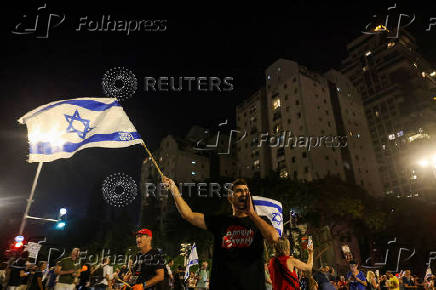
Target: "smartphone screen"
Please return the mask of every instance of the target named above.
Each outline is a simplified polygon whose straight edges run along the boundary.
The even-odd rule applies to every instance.
[[[307,246],[310,247],[311,247],[313,242],[312,241],[312,236],[308,236],[308,242]]]

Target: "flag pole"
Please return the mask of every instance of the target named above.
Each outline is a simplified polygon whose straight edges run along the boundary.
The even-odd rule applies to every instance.
[[[25,212],[22,219],[19,231],[19,235],[21,236],[22,235],[26,224],[26,220],[30,210],[31,205],[33,201],[33,198],[34,194],[37,184],[38,178],[42,168],[43,162],[39,162],[37,169],[36,174],[34,178],[32,187],[31,192],[27,201]]]
[[[155,166],[157,170],[161,177],[162,179],[164,176],[164,175],[160,169],[157,163],[151,153],[147,147],[144,142],[142,143],[141,143],[145,149],[151,159],[152,162]]]

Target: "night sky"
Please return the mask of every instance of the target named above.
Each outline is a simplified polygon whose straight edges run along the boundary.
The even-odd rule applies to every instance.
[[[138,79],[138,89],[133,97],[122,103],[130,119],[151,149],[156,149],[161,139],[169,134],[183,137],[193,124],[213,128],[227,119],[234,125],[235,106],[265,84],[264,70],[278,58],[292,59],[314,71],[323,72],[331,68],[339,68],[341,60],[346,57],[346,43],[359,36],[374,14],[385,15],[387,8],[396,2],[367,2],[359,5],[353,1],[325,1],[318,3],[299,1],[286,5],[281,4],[268,8],[244,1],[242,7],[223,3],[192,7],[176,7],[170,2],[154,8],[146,2],[118,2],[111,6],[106,2],[101,5],[90,6],[89,1],[65,5],[58,2],[15,1],[1,8],[0,113],[0,151],[2,163],[0,170],[0,237],[10,233],[10,228],[18,228],[37,165],[26,163],[28,151],[26,127],[17,123],[18,118],[38,106],[57,100],[81,97],[104,97],[100,82],[105,71],[116,66],[123,66],[133,71]],[[31,215],[55,218],[58,208],[64,206],[79,216],[86,211],[90,195],[101,195],[102,180],[111,173],[125,172],[139,182],[140,165],[145,156],[144,149],[138,146],[119,149],[84,149],[71,158],[45,163],[40,176]],[[143,91],[144,76],[202,76],[233,77],[234,90],[230,92],[199,92],[153,93]],[[166,19],[166,32],[133,32],[128,36],[123,32],[76,32],[80,17],[86,16],[90,19],[100,19],[103,14],[117,20]],[[436,7],[429,2],[397,3],[397,13],[416,14],[416,21],[408,28],[416,37],[422,53],[435,64],[436,29],[426,33],[430,17],[436,17]],[[65,20],[59,27],[51,28],[48,39],[38,39],[33,35],[15,35],[10,32],[22,19],[22,14],[34,15],[37,7],[46,2],[48,11],[57,14],[65,14]]]

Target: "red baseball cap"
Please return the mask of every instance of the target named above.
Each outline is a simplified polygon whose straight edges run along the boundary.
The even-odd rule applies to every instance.
[[[144,228],[142,229],[141,229],[135,232],[135,235],[141,234],[143,235],[147,235],[151,237],[152,237],[152,231],[148,229]]]

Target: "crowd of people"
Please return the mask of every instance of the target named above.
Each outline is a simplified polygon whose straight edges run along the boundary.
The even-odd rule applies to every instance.
[[[308,258],[305,262],[293,257],[290,241],[285,237],[281,238],[269,219],[256,213],[247,184],[244,179],[237,179],[232,184],[233,194],[228,196],[233,211],[232,215],[214,215],[206,213],[193,212],[183,198],[173,180],[163,176],[163,181],[172,193],[178,211],[183,219],[201,229],[210,231],[213,235],[213,258],[210,273],[207,262],[202,262],[198,270],[185,274],[185,269],[182,265],[174,269],[173,261],[167,261],[158,249],[152,247],[152,230],[143,228],[135,232],[136,244],[139,252],[128,264],[114,268],[108,256],[98,265],[81,264],[79,257],[80,251],[77,247],[73,249],[70,256],[59,260],[55,266],[49,268],[46,262],[30,263],[27,251],[23,252],[21,256],[2,264],[0,290],[5,287],[11,290],[120,290],[196,289],[227,290],[262,290],[266,289],[279,290],[293,289],[314,290],[331,290],[335,289],[346,290],[402,290],[408,288],[415,288],[427,290],[434,290],[434,275],[427,275],[422,279],[412,276],[410,270],[395,274],[387,271],[384,276],[372,271],[362,272],[355,262],[351,261],[349,274],[338,277],[332,267],[325,266],[318,270],[313,271],[313,242],[307,244]],[[264,241],[274,246],[274,255],[266,262]]]
[[[350,271],[345,275],[337,275],[333,267],[325,266],[312,273],[302,273],[300,281],[301,281],[301,289],[312,289],[329,290],[333,289],[346,290],[403,290],[412,289],[433,290],[435,289],[434,285],[435,275],[427,274],[422,278],[411,274],[411,270],[407,270],[394,273],[390,271],[386,271],[385,274],[380,274],[379,270],[359,270],[356,262],[352,261],[350,263]]]
[[[129,290],[139,283],[143,285],[148,282],[149,287],[142,287],[149,289],[193,289],[204,290],[209,288],[209,273],[207,260],[203,262],[197,271],[192,271],[186,280],[185,273],[185,267],[180,266],[175,269],[173,260],[166,261],[150,260],[160,256],[148,256],[152,258],[144,263],[147,258],[142,256],[142,265],[140,260],[135,261],[131,259],[128,264],[116,265],[112,264],[110,257],[105,257],[102,262],[97,264],[81,263],[78,259],[80,249],[74,248],[69,256],[58,261],[54,267],[48,267],[47,261],[40,261],[36,264],[31,262],[27,251],[23,251],[18,258],[12,258],[7,262],[2,263],[0,270],[0,290],[74,290]],[[163,269],[163,279],[158,278],[156,283],[149,282],[155,277],[156,269]],[[155,250],[147,253],[155,255]]]

